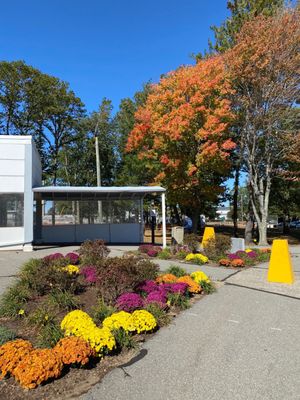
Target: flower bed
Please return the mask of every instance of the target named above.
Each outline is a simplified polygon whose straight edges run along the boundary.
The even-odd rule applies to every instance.
[[[15,387],[12,380],[15,379],[23,388],[33,389],[61,377],[62,380],[67,379],[68,372],[82,366],[89,365],[92,370],[107,357],[117,357],[119,353],[134,347],[140,335],[152,333],[171,320],[172,316],[189,306],[192,299],[196,299],[202,293],[212,293],[213,286],[209,278],[201,271],[196,271],[189,275],[181,267],[172,267],[174,273],[158,274],[158,266],[147,260],[137,257],[107,258],[109,252],[102,241],[84,243],[78,254],[73,252],[66,256],[56,253],[39,260],[31,260],[22,267],[15,285],[6,292],[1,301],[0,312],[0,341],[0,370],[3,378],[10,378],[11,386]]]
[[[249,248],[244,251],[238,251],[235,253],[230,253],[223,257],[219,259],[219,265],[221,266],[230,267],[241,268],[249,266],[253,266],[259,263],[269,261],[270,257],[270,249],[265,248],[261,249],[253,249]]]

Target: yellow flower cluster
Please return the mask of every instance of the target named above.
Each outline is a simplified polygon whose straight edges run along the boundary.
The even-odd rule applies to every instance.
[[[61,323],[61,328],[65,333],[66,336],[74,335],[75,336],[80,337],[87,341],[91,347],[100,356],[107,350],[111,351],[116,345],[115,339],[110,330],[106,327],[100,328],[97,327],[90,316],[86,313],[80,310],[74,310],[67,314],[64,318]]]
[[[135,332],[139,333],[153,330],[157,324],[155,319],[153,315],[149,312],[145,310],[136,310],[131,314],[123,311],[116,313],[112,314],[111,316],[106,318],[103,322],[103,326],[111,330],[123,328],[126,332]]]
[[[185,259],[187,261],[196,261],[198,260],[203,263],[207,263],[208,261],[208,257],[204,256],[206,255],[200,254],[202,253],[196,254],[191,253],[187,255]]]
[[[123,311],[119,311],[121,312],[114,313],[110,316],[104,319],[103,324],[103,326],[111,330],[116,330],[122,328],[126,331],[133,331],[132,327],[131,314],[127,312]]]
[[[149,312],[145,310],[135,310],[131,315],[131,321],[134,329],[138,334],[144,332],[148,331],[152,331],[157,325],[156,321],[153,315]]]
[[[204,282],[210,283],[210,280],[206,274],[202,271],[196,271],[190,274],[190,275],[193,280],[198,284],[202,283],[200,282],[202,281],[206,281]]]
[[[253,250],[249,248],[244,251],[247,253],[254,251]]]
[[[71,275],[74,274],[79,274],[80,270],[78,266],[70,264],[66,266],[61,269]]]

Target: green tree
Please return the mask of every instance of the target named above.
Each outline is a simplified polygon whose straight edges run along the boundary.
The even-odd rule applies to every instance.
[[[285,0],[234,0],[232,1],[227,1],[227,7],[230,11],[231,15],[219,26],[212,26],[211,28],[214,33],[215,39],[214,43],[210,42],[209,43],[210,50],[223,53],[224,52],[235,45],[236,41],[236,36],[245,22],[258,16],[259,15],[271,16],[284,6]]]
[[[135,114],[138,108],[144,105],[151,90],[151,85],[148,83],[143,86],[141,91],[136,92],[133,99],[127,98],[122,99],[120,104],[119,111],[115,117],[116,126],[115,126],[118,139],[118,155],[117,184],[122,185],[144,185],[152,181],[154,175],[145,167],[145,161],[138,158],[138,152],[127,153],[125,149],[127,143],[128,137],[134,126],[135,120]]]
[[[67,145],[76,140],[77,136],[77,128],[80,121],[85,114],[83,103],[70,89],[68,84],[55,77],[44,74],[37,69],[27,65],[22,61],[8,62],[2,61],[0,65],[0,134],[33,135],[42,159],[44,177],[49,183],[56,184],[58,179],[59,159],[59,152]]]
[[[117,158],[117,152],[115,126],[115,121],[112,115],[112,104],[111,100],[104,98],[100,104],[98,111],[82,119],[78,127],[77,139],[66,146],[60,153],[60,179],[70,185],[87,186],[93,186],[97,185],[96,157],[95,144],[95,135],[97,135],[99,140],[100,167],[101,175],[101,185],[112,185],[115,180]]]

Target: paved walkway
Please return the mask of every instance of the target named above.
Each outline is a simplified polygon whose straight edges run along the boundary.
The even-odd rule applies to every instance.
[[[296,280],[295,285],[283,285],[271,284],[266,281],[267,264],[239,272],[222,268],[204,266],[200,268],[213,278],[222,282],[217,293],[206,297],[184,312],[169,326],[160,330],[153,338],[144,344],[139,361],[113,371],[81,398],[83,400],[141,400],[199,400],[300,400],[300,285],[300,246],[291,248]],[[58,250],[49,248],[30,253],[0,253],[0,291],[12,281],[21,263],[32,257],[40,257]],[[122,255],[124,247],[114,246],[110,255]],[[160,269],[165,270],[172,262],[160,260]],[[179,264],[191,271],[196,270],[198,266]],[[70,246],[59,250],[64,253],[76,249]]]

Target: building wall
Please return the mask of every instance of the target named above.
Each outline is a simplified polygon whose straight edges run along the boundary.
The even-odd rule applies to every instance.
[[[13,246],[29,244],[33,241],[33,196],[32,189],[33,183],[38,186],[41,184],[41,168],[38,154],[33,143],[31,136],[12,136],[0,135],[0,194],[15,194],[19,193],[24,195],[24,207],[23,226],[13,227],[0,227],[0,249],[6,246]]]
[[[79,243],[88,240],[101,239],[109,243],[138,243],[143,241],[140,228],[141,224],[137,223],[122,223],[118,224],[88,224],[43,226],[42,229],[42,243]]]

